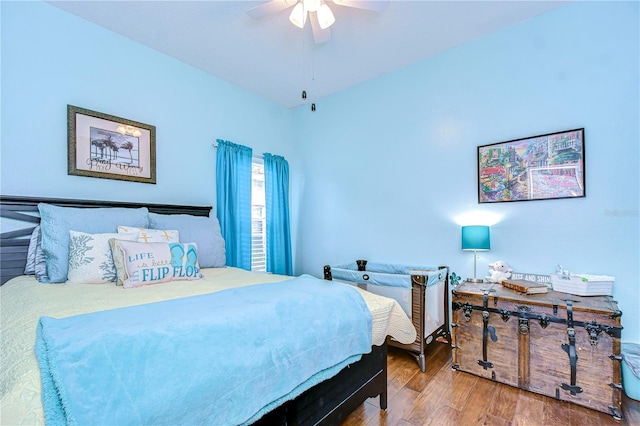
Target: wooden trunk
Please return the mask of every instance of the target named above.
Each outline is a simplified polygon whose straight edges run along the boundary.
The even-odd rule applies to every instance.
[[[620,313],[616,302],[609,296],[581,297],[549,290],[546,294],[526,295],[506,288],[499,284],[484,283],[478,284],[466,283],[452,290],[453,321],[452,326],[453,368],[540,394],[567,401],[621,418],[621,398]]]

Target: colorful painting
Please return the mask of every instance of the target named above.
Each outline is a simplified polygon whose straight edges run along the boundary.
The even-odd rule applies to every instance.
[[[122,180],[156,184],[155,158],[155,127],[125,119],[68,105],[68,174],[73,175]]]
[[[582,128],[493,144],[478,147],[478,177],[479,203],[486,203],[585,197],[584,154],[584,128]]]

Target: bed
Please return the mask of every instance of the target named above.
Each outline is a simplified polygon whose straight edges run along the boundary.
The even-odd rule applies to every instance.
[[[369,397],[380,397],[380,409],[386,409],[386,336],[409,343],[415,341],[415,328],[396,301],[356,289],[357,295],[339,293],[341,299],[353,299],[354,307],[363,306],[362,315],[353,314],[353,324],[368,323],[353,327],[353,334],[368,334],[367,349],[359,340],[360,350],[342,359],[333,359],[333,348],[316,360],[313,355],[331,347],[328,337],[313,346],[305,341],[298,351],[310,350],[302,356],[292,356],[274,376],[283,381],[304,370],[306,375],[299,382],[267,400],[258,402],[255,408],[231,418],[217,419],[217,411],[234,411],[239,404],[224,405],[225,389],[254,386],[250,380],[260,375],[260,361],[250,361],[244,371],[233,373],[226,369],[225,358],[238,359],[260,351],[241,351],[230,357],[223,356],[238,336],[238,348],[250,337],[255,345],[258,340],[287,339],[287,330],[262,336],[262,324],[271,312],[280,310],[286,297],[278,298],[278,292],[293,289],[301,294],[294,304],[306,303],[305,293],[323,283],[319,291],[333,293],[335,287],[328,287],[326,282],[310,276],[294,277],[254,273],[226,266],[199,268],[202,278],[183,281],[168,280],[157,284],[124,288],[113,283],[97,284],[44,284],[24,272],[34,227],[40,223],[38,204],[79,209],[100,208],[148,209],[148,213],[208,218],[211,207],[202,207],[3,196],[0,200],[0,213],[4,219],[1,238],[0,301],[2,305],[1,328],[3,368],[1,374],[0,424],[42,424],[63,418],[51,413],[51,406],[62,406],[62,416],[74,413],[65,421],[71,423],[83,417],[80,411],[92,404],[107,407],[92,423],[113,423],[112,413],[123,416],[132,424],[175,423],[171,415],[188,409],[188,414],[201,411],[204,420],[217,424],[337,424]],[[121,371],[94,366],[81,367],[103,353],[110,353],[106,359],[112,361],[114,352],[139,366],[129,371],[133,378],[124,385]],[[185,372],[175,367],[186,352],[192,357],[183,362],[192,362],[196,373],[185,390],[177,383]],[[180,323],[178,312],[190,313],[197,304],[215,307],[214,313],[198,314],[198,324]],[[139,399],[135,404],[123,402],[122,394],[136,397],[147,393],[154,404],[150,405],[155,417],[145,417]],[[296,328],[291,333],[312,335],[311,330],[332,326],[330,315],[305,319],[314,325],[302,333]],[[208,364],[184,349],[195,343],[204,347],[218,362]],[[123,328],[119,325],[122,318],[128,318],[126,326],[142,334],[128,335],[129,341],[113,343],[118,351],[108,346]],[[135,348],[137,340],[146,342],[153,333],[162,335],[162,339],[150,341],[143,347],[156,349],[136,358],[134,349],[128,352],[120,348]],[[221,312],[238,313],[247,324],[247,331],[230,322],[221,326]],[[152,375],[149,388],[136,390],[135,386],[148,371],[163,371]],[[69,356],[58,349],[87,340],[86,346]],[[256,299],[248,312],[228,303]],[[76,371],[86,389],[68,385]],[[55,403],[47,402],[52,389],[61,389]],[[84,374],[93,371],[102,371],[96,380]],[[170,324],[161,323],[167,312],[172,312]],[[179,415],[178,420],[184,423],[197,420]],[[250,397],[252,404],[260,394],[269,392],[254,392]],[[206,326],[206,340],[196,334]],[[131,417],[127,411],[132,409],[138,417]],[[250,317],[258,317],[258,322],[250,323]],[[221,379],[226,387],[218,390]],[[323,363],[319,371],[311,369]],[[99,344],[101,351],[93,350]]]

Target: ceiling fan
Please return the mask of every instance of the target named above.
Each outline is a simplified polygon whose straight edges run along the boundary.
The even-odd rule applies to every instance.
[[[335,22],[335,18],[329,5],[329,3],[336,5],[380,12],[388,6],[389,0],[281,0],[270,0],[263,4],[247,11],[248,15],[255,19],[261,19],[289,8],[293,7],[289,19],[292,23],[300,28],[304,28],[308,17],[312,28],[314,39],[317,44],[323,43],[329,40],[331,36],[330,26]]]

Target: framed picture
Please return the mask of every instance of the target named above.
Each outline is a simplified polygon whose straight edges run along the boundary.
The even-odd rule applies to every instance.
[[[68,105],[68,174],[82,176],[156,184],[155,127],[150,125],[73,106]]]
[[[478,147],[478,195],[479,203],[487,203],[568,198],[585,197],[584,140],[584,128],[491,144]]]

